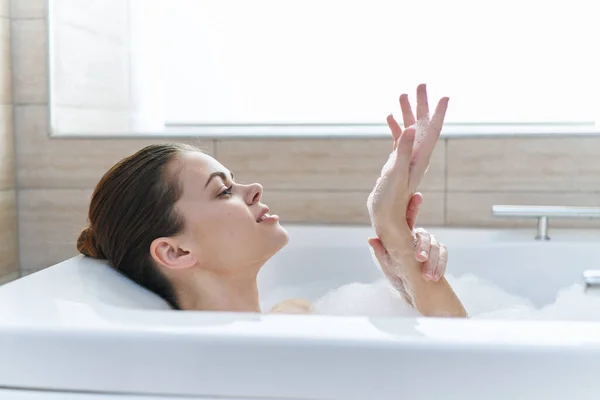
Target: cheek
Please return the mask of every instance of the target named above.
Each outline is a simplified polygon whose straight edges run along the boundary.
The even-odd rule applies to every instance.
[[[209,237],[217,241],[224,241],[229,242],[241,239],[247,240],[256,227],[255,222],[249,212],[246,208],[236,204],[231,204],[226,206],[221,207],[210,210],[205,217],[203,222],[200,227],[203,233],[202,237]]]
[[[233,210],[228,210],[222,218],[220,230],[223,234],[226,234],[229,239],[236,241],[242,239],[246,241],[255,235],[252,234],[256,228],[256,224],[249,215],[248,210],[232,209]]]

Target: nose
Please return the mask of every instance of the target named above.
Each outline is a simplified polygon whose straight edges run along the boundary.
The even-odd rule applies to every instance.
[[[258,202],[261,198],[263,190],[263,187],[258,183],[254,183],[247,186],[247,192],[245,198],[246,204],[251,205],[252,205]]]

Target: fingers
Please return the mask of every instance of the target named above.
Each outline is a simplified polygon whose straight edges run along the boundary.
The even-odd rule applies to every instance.
[[[427,170],[432,153],[438,141],[444,121],[448,105],[449,100],[446,96],[439,101],[431,121],[429,119],[429,109],[426,85],[421,83],[417,88],[417,123],[415,126],[418,130],[419,139],[412,154],[412,166],[410,188],[415,190]],[[414,117],[407,94],[400,95],[400,102],[405,125],[405,130],[415,123]]]
[[[419,148],[415,149],[411,164],[412,168],[410,168],[411,176],[411,187],[414,191],[416,189],[423,178],[429,166],[430,161],[433,150],[435,146],[436,140],[431,148],[425,148],[421,142]]]
[[[416,234],[417,243],[415,248],[415,252],[416,260],[422,262],[426,262],[429,258],[431,247],[431,235],[426,231],[421,228],[417,230]]]
[[[402,94],[400,97],[400,104],[403,117],[404,127],[405,129],[415,124],[415,118],[407,94]]]
[[[396,172],[396,176],[398,180],[398,183],[406,181],[407,186],[408,186],[412,160],[412,155],[416,132],[414,128],[407,128],[401,134],[396,151],[396,159],[394,163],[394,169]]]
[[[427,95],[426,84],[420,84],[417,88],[417,121],[424,120],[429,120],[429,109]]]
[[[423,275],[426,280],[437,281],[445,274],[447,265],[448,255],[446,245],[440,244],[436,237],[428,233],[425,229],[418,228],[415,235],[417,239],[416,244],[415,253],[417,261],[423,262]]]
[[[436,281],[439,279],[438,272],[438,263],[440,256],[440,247],[439,243],[435,237],[431,235],[430,238],[431,242],[430,243],[429,255],[428,260],[424,262],[423,268],[424,268],[423,272],[425,279]]]
[[[445,275],[447,265],[448,255],[446,246],[442,244],[440,244],[440,251],[437,269],[436,274],[437,279],[435,280],[439,280],[441,277]]]
[[[406,289],[402,280],[391,270],[390,265],[387,260],[387,252],[384,247],[379,238],[369,238],[368,242],[371,247],[380,266],[381,270],[386,278],[399,293],[404,299],[407,303],[414,306],[412,303],[412,300]]]
[[[379,238],[369,238],[368,243],[371,247],[376,258],[380,265],[380,266],[385,267],[386,265],[386,258],[387,252],[385,248]]]
[[[421,140],[419,146],[416,150],[419,154],[417,155],[420,157],[427,155],[431,155],[440,136],[444,121],[448,105],[449,99],[448,97],[444,97],[439,101],[434,114],[429,123],[429,125]]]
[[[423,199],[421,193],[415,193],[411,198],[408,205],[407,210],[406,217],[408,226],[411,231],[414,229],[419,210],[421,204]]]
[[[428,129],[419,133],[420,135],[419,141],[414,150],[412,157],[411,186],[414,191],[420,182],[428,168],[431,156],[439,139],[440,134],[439,130]]]
[[[393,143],[393,150],[395,150],[398,144],[398,142],[402,132],[402,130],[400,126],[391,114],[387,118],[387,122],[389,127],[390,127],[392,133]]]
[[[446,113],[448,107],[449,99],[448,97],[443,97],[438,103],[434,114],[431,119],[430,124],[430,129],[437,132],[441,132],[443,125]]]

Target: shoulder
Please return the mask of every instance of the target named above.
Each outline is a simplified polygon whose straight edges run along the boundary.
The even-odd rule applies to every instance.
[[[273,307],[270,311],[272,313],[278,313],[301,314],[307,314],[312,312],[312,304],[308,301],[303,299],[297,298],[293,298],[279,303]]]

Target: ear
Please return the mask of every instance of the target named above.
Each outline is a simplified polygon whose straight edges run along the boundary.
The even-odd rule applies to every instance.
[[[197,263],[196,258],[190,250],[183,249],[176,239],[167,237],[156,238],[151,244],[150,249],[150,254],[154,260],[164,267],[170,269],[182,269],[191,267]]]

